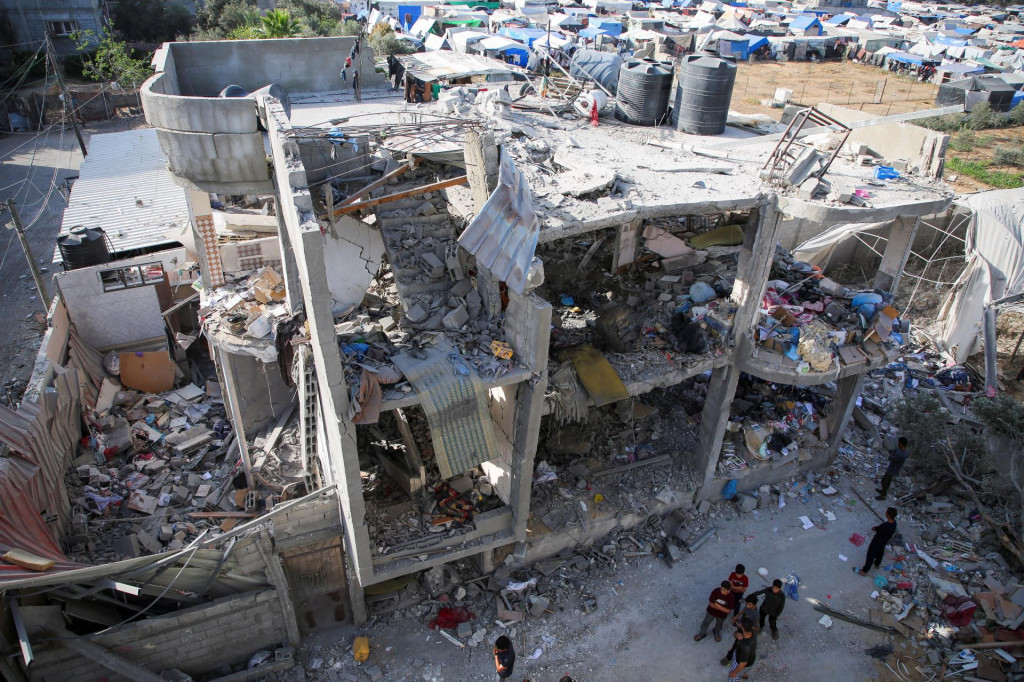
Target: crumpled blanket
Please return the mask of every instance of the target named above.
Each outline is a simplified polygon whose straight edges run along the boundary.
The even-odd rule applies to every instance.
[[[372,424],[377,423],[381,410],[383,395],[379,380],[376,374],[363,368],[361,375],[358,397],[359,411],[353,416],[351,421],[356,424]]]

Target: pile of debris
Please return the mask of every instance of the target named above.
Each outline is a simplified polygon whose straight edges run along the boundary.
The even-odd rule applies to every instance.
[[[882,290],[866,291],[853,291],[824,276],[820,270],[805,262],[795,260],[790,252],[778,246],[772,272],[762,304],[757,336],[761,361],[792,369],[798,373],[823,372],[834,368],[839,363],[850,366],[883,360],[892,361],[905,341],[904,332],[908,327],[893,304],[892,294]]]
[[[206,333],[215,336],[219,345],[228,348],[233,352],[252,355],[264,362],[274,362],[277,358],[277,349],[274,344],[277,326],[291,317],[285,304],[286,293],[284,280],[273,267],[265,266],[243,280],[226,284],[210,292],[203,291],[199,316]]]
[[[243,519],[254,518],[289,496],[288,489],[271,481],[278,477],[268,469],[254,475],[259,484],[254,490],[247,487],[238,442],[226,415],[218,383],[209,380],[202,389],[192,383],[156,394],[131,390],[110,379],[104,380],[96,408],[87,415],[88,436],[84,437],[66,479],[74,510],[68,542],[73,560],[93,564],[181,549],[203,531],[227,531]],[[265,452],[258,457],[259,469],[267,458]]]

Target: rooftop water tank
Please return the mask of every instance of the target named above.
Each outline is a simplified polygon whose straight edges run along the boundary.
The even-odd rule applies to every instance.
[[[58,248],[66,270],[76,269],[110,262],[112,258],[107,246],[106,236],[102,228],[89,228],[81,226],[76,226],[66,235],[61,235],[57,237]]]
[[[620,69],[618,79],[617,101],[615,115],[617,119],[631,124],[649,126],[658,125],[664,122],[668,109],[673,71],[671,64],[649,59],[634,59],[623,63]]]
[[[733,61],[710,55],[693,54],[684,56],[677,71],[677,89],[671,117],[672,123],[678,130],[697,135],[719,135],[723,133],[726,125],[736,73],[736,65]]]

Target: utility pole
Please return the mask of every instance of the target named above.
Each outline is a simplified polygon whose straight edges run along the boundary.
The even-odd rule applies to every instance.
[[[87,156],[87,150],[81,130],[77,121],[70,93],[62,77],[48,29],[45,34],[45,40],[47,56],[54,71],[66,112],[70,115],[72,125],[83,156]]]
[[[6,203],[6,207],[10,212],[12,221],[7,227],[15,230],[20,242],[29,266],[39,294],[43,308],[44,314],[49,312],[49,299],[45,283],[42,278],[30,246],[28,242],[13,199],[9,199]]]

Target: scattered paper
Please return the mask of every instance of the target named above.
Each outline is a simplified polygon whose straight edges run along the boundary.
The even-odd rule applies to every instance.
[[[880,595],[879,591],[875,590],[870,595],[872,599],[877,599]]]
[[[838,557],[840,560],[845,562],[848,561],[848,557],[842,554],[839,554]]]
[[[823,615],[818,621],[819,624],[823,625],[826,629],[830,629],[832,627],[833,623],[832,619],[827,615]]]
[[[541,648],[537,648],[530,656],[530,660],[535,660],[539,658],[542,654],[543,652]]]
[[[786,505],[785,499],[783,494],[780,493],[779,498],[779,508],[781,509],[785,507]]]
[[[802,523],[805,530],[812,528],[815,526],[814,522],[810,520],[808,516],[802,516],[798,518]]]
[[[830,511],[826,511],[824,514],[827,520],[831,522],[833,522],[837,520],[837,518],[834,513]]]

